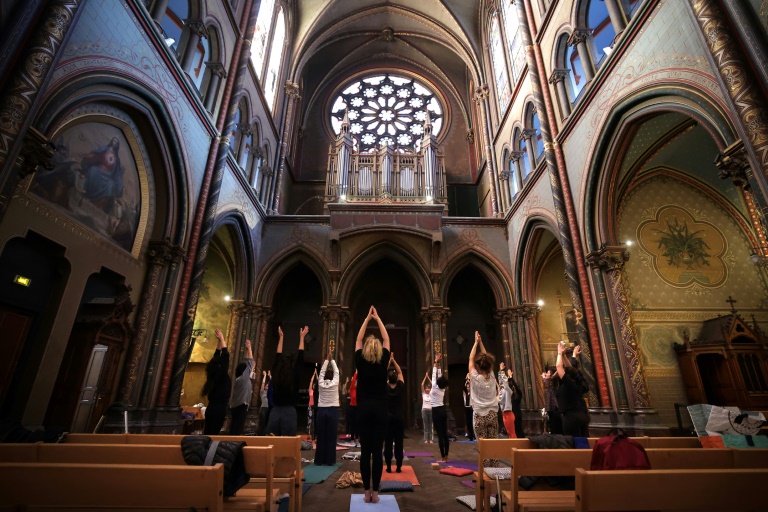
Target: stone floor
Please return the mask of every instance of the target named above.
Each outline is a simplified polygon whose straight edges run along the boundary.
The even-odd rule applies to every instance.
[[[468,512],[470,509],[456,501],[456,496],[473,494],[475,490],[459,482],[472,479],[472,475],[459,477],[441,474],[425,461],[439,459],[439,450],[436,438],[434,444],[423,444],[421,430],[407,430],[404,445],[404,452],[433,452],[434,458],[418,457],[407,460],[403,464],[412,466],[420,484],[414,487],[414,492],[399,492],[393,493],[402,512],[423,512],[434,509],[443,512]],[[344,471],[360,472],[360,464],[356,461],[340,460],[345,451],[337,451],[337,461],[343,464],[333,475],[320,484],[313,484],[303,497],[303,512],[340,512],[349,510],[350,494],[363,492],[362,488],[335,489],[335,484]],[[448,460],[477,462],[477,443],[459,442],[451,442]],[[301,455],[306,459],[312,459],[315,453],[305,450]],[[370,512],[374,512],[377,508],[372,504]],[[359,451],[359,448],[353,448],[349,451]]]

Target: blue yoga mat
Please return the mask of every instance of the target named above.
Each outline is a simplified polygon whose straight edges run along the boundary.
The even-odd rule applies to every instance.
[[[376,504],[364,502],[364,494],[352,494],[350,504],[350,512],[367,512],[371,511],[386,512],[399,512],[399,508],[394,495],[379,495],[380,501]]]
[[[332,466],[317,466],[313,464],[310,464],[302,468],[304,475],[304,483],[311,484],[321,483],[337,470],[341,465],[341,463],[337,463]]]

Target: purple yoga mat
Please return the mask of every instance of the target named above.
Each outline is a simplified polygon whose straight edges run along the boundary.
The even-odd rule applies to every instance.
[[[434,454],[430,452],[404,452],[403,455],[409,457],[430,457],[434,456]]]
[[[465,481],[461,481],[460,483],[464,485],[473,489],[475,488],[475,484],[473,481],[469,480]]]
[[[430,461],[426,461],[426,463],[438,463],[444,467],[453,467],[467,469],[474,471],[477,471],[478,469],[477,463],[472,462],[460,461],[450,461],[446,463],[439,460],[434,460]]]

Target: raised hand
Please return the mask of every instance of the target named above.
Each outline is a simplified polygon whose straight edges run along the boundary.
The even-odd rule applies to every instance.
[[[309,327],[305,325],[304,327],[300,329],[300,337],[303,338],[306,336],[309,330]]]
[[[581,349],[580,345],[576,345],[573,350],[573,356],[577,358],[581,351]]]
[[[280,338],[283,338],[284,336],[281,326],[278,326],[278,333]]]
[[[566,349],[564,341],[562,341],[562,339],[558,345],[558,354],[560,354],[561,355],[565,353]]]
[[[246,349],[250,349],[251,347],[251,340],[247,339],[245,341],[245,345]]]
[[[373,306],[371,306],[371,310],[372,318],[377,319],[379,318],[376,308]]]
[[[443,354],[440,353],[436,354],[435,359],[435,363],[438,363],[440,360],[442,355]]]
[[[224,339],[224,337],[222,332],[220,329],[216,328],[215,331],[215,335],[218,339],[223,341]]]

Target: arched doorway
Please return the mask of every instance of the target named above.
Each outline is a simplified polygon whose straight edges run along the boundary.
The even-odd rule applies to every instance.
[[[496,359],[496,370],[500,362],[510,363],[505,357],[505,351],[503,345],[503,334],[493,313],[498,309],[493,292],[485,276],[474,265],[468,265],[458,272],[450,283],[447,296],[447,305],[450,310],[450,316],[447,322],[447,361],[448,367],[450,408],[458,428],[466,428],[462,392],[465,379],[468,372],[469,355],[473,345],[475,330],[480,333],[485,347]]]
[[[426,353],[424,348],[422,326],[419,315],[421,306],[420,296],[412,277],[400,264],[387,257],[370,264],[358,277],[352,285],[349,295],[349,306],[350,316],[347,339],[345,343],[342,374],[348,376],[354,373],[354,352],[356,337],[371,305],[374,305],[385,324],[391,341],[391,350],[402,369],[406,388],[406,425],[413,425],[415,418],[420,418],[420,393],[419,389],[425,370],[423,363]],[[378,327],[370,323],[368,331],[378,336]]]
[[[314,272],[304,262],[299,262],[284,274],[277,285],[272,305],[274,315],[269,327],[264,352],[262,369],[271,370],[276,353],[279,338],[277,330],[278,326],[282,328],[284,335],[283,354],[296,354],[298,347],[300,329],[305,326],[309,326],[309,332],[305,338],[304,367],[296,369],[301,373],[299,380],[300,396],[298,406],[298,432],[305,432],[307,425],[308,388],[313,372],[317,367],[318,373],[324,357],[322,352],[323,338],[322,340],[323,325],[320,313],[323,296],[320,281]]]

